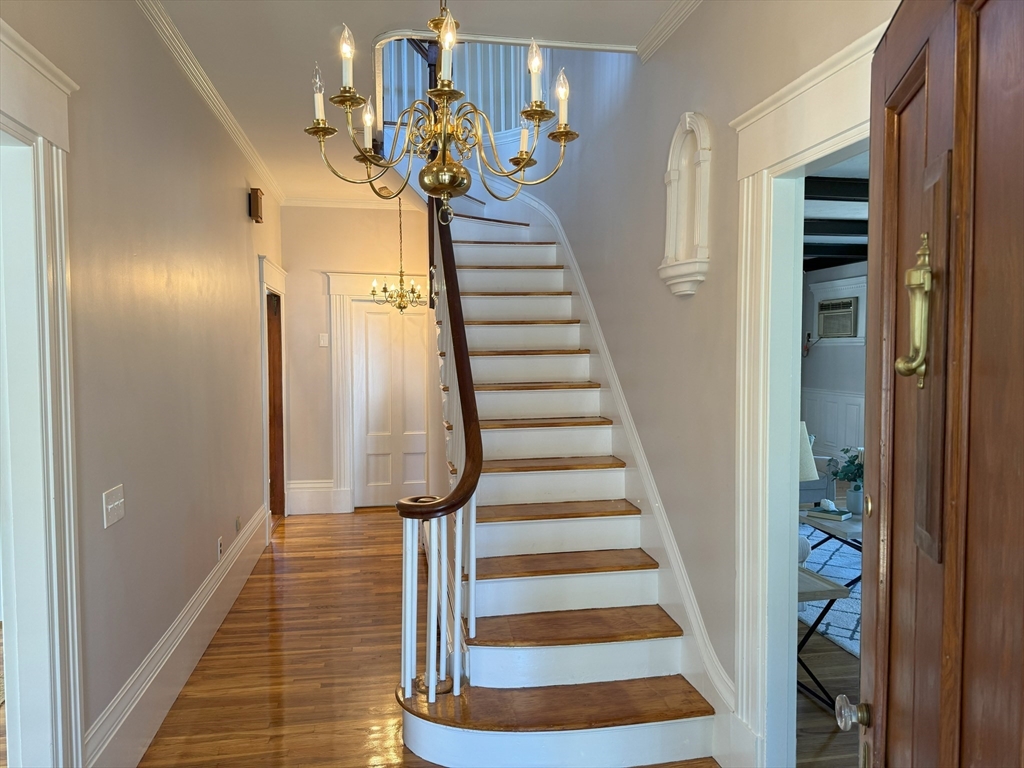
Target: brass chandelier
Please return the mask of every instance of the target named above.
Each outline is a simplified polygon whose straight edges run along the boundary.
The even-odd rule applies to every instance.
[[[419,184],[427,195],[444,201],[437,215],[442,224],[450,223],[453,213],[448,201],[467,192],[473,180],[464,163],[476,155],[478,174],[489,195],[503,202],[515,198],[524,186],[538,185],[552,178],[564,162],[566,144],[579,137],[568,125],[569,86],[563,70],[559,73],[555,88],[559,103],[557,126],[546,135],[560,146],[559,157],[552,171],[538,179],[526,179],[526,170],[538,164],[534,157],[542,125],[556,116],[547,107],[540,88],[543,59],[538,45],[532,40],[527,59],[531,80],[531,103],[521,111],[523,127],[518,155],[509,159],[510,169],[500,162],[490,118],[469,100],[455,106],[465,95],[452,82],[452,59],[459,25],[446,6],[446,0],[441,0],[441,14],[427,23],[436,34],[440,58],[437,86],[426,90],[427,99],[417,99],[398,116],[389,155],[378,154],[373,139],[374,116],[372,104],[357,93],[352,84],[354,42],[348,27],[344,26],[340,48],[342,63],[342,87],[329,101],[345,111],[346,130],[357,151],[354,159],[366,166],[366,178],[350,178],[338,171],[327,158],[325,141],[338,131],[329,125],[324,114],[323,82],[318,65],[313,72],[315,119],[304,131],[318,140],[323,161],[332,174],[347,182],[368,185],[379,198],[392,199],[400,194],[409,182],[414,157],[427,161],[419,174]],[[388,170],[395,169],[404,159],[408,160],[402,184],[394,192],[376,185]],[[512,181],[515,187],[509,195],[500,195],[488,185],[484,169],[496,177]],[[363,136],[360,142],[353,124],[353,110],[362,108]],[[533,124],[533,141],[529,142],[528,129]],[[491,159],[484,153],[489,143]]]
[[[403,247],[402,203],[400,196],[398,200],[399,220],[400,258],[399,281],[397,286],[392,283],[389,288],[386,276],[382,279],[383,283],[382,290],[378,291],[376,278],[372,282],[370,294],[375,303],[382,306],[388,304],[399,310],[400,314],[404,314],[405,309],[420,306],[423,302],[423,297],[419,286],[416,286],[414,281],[410,280],[409,288],[405,288],[404,277]],[[386,187],[381,190],[387,195],[390,191]]]

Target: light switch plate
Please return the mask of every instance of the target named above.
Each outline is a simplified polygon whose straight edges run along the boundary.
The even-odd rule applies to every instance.
[[[123,518],[125,514],[125,504],[123,484],[104,492],[103,499],[104,529]]]
[[[319,336],[319,347],[329,347],[329,336],[325,333],[321,333]]]

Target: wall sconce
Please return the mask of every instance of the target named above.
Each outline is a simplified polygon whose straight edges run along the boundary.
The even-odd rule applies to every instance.
[[[249,216],[254,222],[258,224],[263,222],[262,209],[262,201],[263,193],[261,189],[257,188],[251,188],[249,196]]]

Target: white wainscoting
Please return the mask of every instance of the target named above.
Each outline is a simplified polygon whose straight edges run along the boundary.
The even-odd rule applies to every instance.
[[[801,417],[806,423],[809,434],[815,435],[813,454],[820,456],[833,456],[839,459],[844,458],[841,450],[845,447],[864,447],[864,394],[830,391],[803,387],[801,391]]]

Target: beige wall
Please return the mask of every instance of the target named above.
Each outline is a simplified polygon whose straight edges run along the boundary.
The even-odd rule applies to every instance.
[[[85,725],[90,726],[148,654],[217,562],[217,537],[228,547],[235,537],[235,517],[248,521],[262,506],[262,425],[257,252],[280,262],[279,209],[271,198],[264,197],[265,224],[255,226],[247,217],[247,190],[262,183],[176,64],[137,5],[130,2],[25,2],[3,0],[0,16],[82,87],[70,97],[70,153],[68,167],[71,310],[74,367]],[[108,529],[103,529],[101,493],[123,482],[127,516]]]
[[[572,86],[571,123],[583,136],[569,148],[567,165],[552,182],[535,190],[559,215],[577,257],[697,597],[713,645],[727,673],[735,674],[735,523],[736,336],[738,223],[737,137],[729,122],[837,51],[885,21],[895,9],[896,0],[705,0],[645,66],[633,56],[555,51],[553,68],[565,67]],[[656,274],[665,248],[665,173],[670,143],[682,112],[701,111],[710,121],[713,151],[709,233],[711,265],[705,282],[694,297],[674,298]]]
[[[282,251],[288,276],[285,312],[288,376],[288,478],[290,482],[332,479],[333,461],[330,349],[317,346],[319,334],[330,332],[330,300],[325,272],[365,273],[367,293],[372,279],[386,275],[394,279],[398,269],[398,209],[365,209],[285,206],[282,210]],[[427,226],[422,204],[411,198],[403,203],[405,268],[409,274],[427,274]]]

